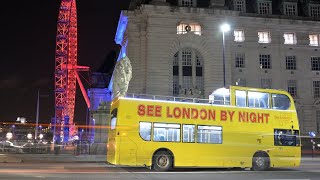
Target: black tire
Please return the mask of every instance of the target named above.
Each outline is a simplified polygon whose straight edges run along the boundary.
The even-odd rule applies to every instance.
[[[262,153],[258,153],[256,154],[255,154],[252,160],[252,170],[255,171],[264,171],[269,169],[270,167],[270,159],[267,154]]]
[[[152,163],[153,165],[153,169],[157,171],[167,171],[171,169],[173,165],[173,159],[171,154],[166,151],[158,151],[153,157]]]

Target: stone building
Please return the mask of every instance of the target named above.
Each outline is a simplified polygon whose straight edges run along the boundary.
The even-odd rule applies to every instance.
[[[117,36],[122,33],[128,39],[127,54],[131,61],[132,69],[132,78],[127,92],[157,95],[184,96],[207,98],[212,91],[223,86],[223,76],[226,80],[226,85],[234,85],[264,88],[284,89],[291,93],[295,100],[299,118],[302,134],[312,131],[320,132],[320,50],[319,46],[320,24],[320,2],[312,0],[176,0],[132,0],[129,9],[122,11],[117,32]],[[223,42],[220,27],[224,22],[231,26],[230,31],[225,33],[225,77],[223,69]]]

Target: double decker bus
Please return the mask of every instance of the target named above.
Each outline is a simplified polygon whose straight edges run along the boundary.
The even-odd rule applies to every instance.
[[[298,119],[293,99],[286,91],[280,90],[251,88],[235,86],[230,86],[229,90],[225,88],[218,89],[211,94],[208,99],[181,98],[177,97],[143,96],[120,97],[113,100],[111,104],[111,117],[109,123],[107,150],[107,161],[112,164],[121,165],[150,167],[158,171],[166,171],[178,167],[228,167],[250,168],[257,171],[266,170],[273,167],[291,167],[300,165],[301,153],[301,148]]]

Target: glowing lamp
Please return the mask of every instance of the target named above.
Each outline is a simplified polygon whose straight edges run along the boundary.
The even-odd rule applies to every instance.
[[[14,135],[10,132],[9,131],[6,135],[6,137],[9,141],[13,136]]]

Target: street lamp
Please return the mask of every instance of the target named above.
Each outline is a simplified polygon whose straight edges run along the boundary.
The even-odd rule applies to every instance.
[[[81,129],[79,134],[80,136],[80,141],[82,141],[82,134],[83,136],[84,129]]]
[[[10,132],[9,131],[6,135],[6,137],[9,141],[13,136],[14,135]]]
[[[44,136],[43,134],[39,134],[40,141],[41,140],[42,140]]]
[[[225,67],[225,32],[228,32],[230,29],[230,25],[228,24],[225,24],[221,25],[220,29],[221,29],[223,37],[222,41],[223,45],[223,73],[224,87],[226,86]]]
[[[32,139],[32,135],[33,134],[29,133],[28,132],[27,137],[30,141]]]

